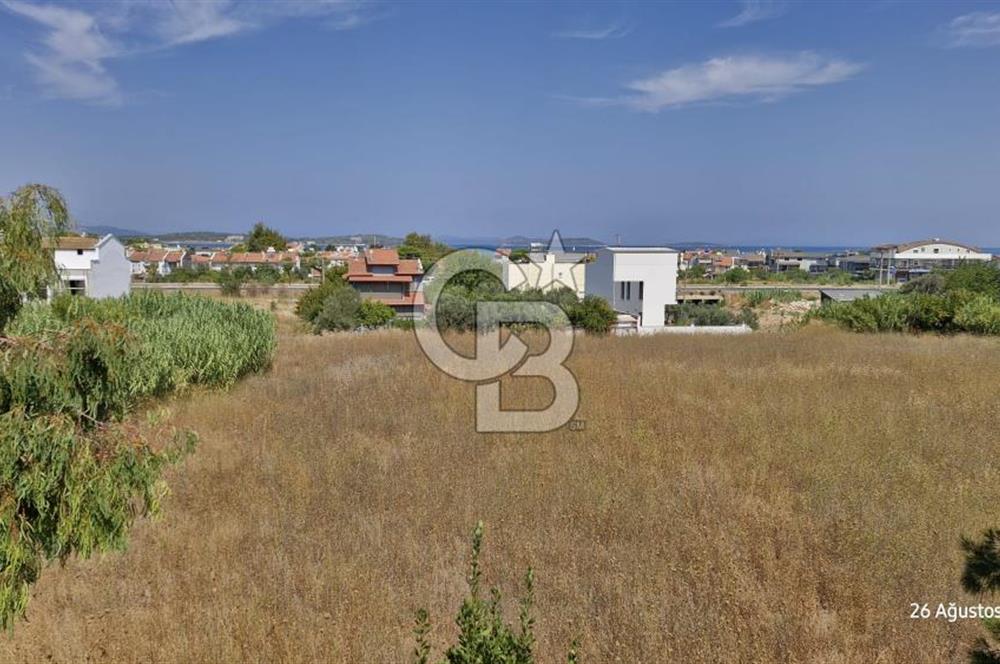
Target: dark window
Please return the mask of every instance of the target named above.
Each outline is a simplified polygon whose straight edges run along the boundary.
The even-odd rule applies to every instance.
[[[625,282],[620,282],[620,297],[625,300]]]
[[[79,255],[82,256],[83,254],[83,250],[81,249],[77,249],[76,251],[78,256]]]
[[[70,280],[67,282],[68,292],[72,295],[85,295],[86,288],[84,280]]]
[[[638,297],[639,300],[643,300],[644,294],[644,282],[639,282],[639,286]]]
[[[626,299],[631,300],[631,282],[626,282],[626,290],[627,296],[626,294]]]

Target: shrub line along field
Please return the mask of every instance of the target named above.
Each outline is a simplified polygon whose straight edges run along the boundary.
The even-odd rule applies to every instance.
[[[464,593],[469,533],[478,518],[485,522],[484,579],[516,597],[525,568],[534,567],[539,662],[565,661],[567,645],[579,636],[582,662],[961,662],[981,629],[977,621],[910,620],[911,602],[976,602],[961,591],[961,537],[995,524],[1000,488],[996,456],[1000,343],[990,338],[852,334],[823,327],[737,338],[582,338],[569,362],[581,385],[583,430],[524,436],[475,434],[472,386],[449,378],[427,363],[410,334],[400,331],[316,336],[283,327],[272,371],[243,380],[229,393],[207,393],[175,402],[175,422],[201,434],[199,450],[167,473],[172,492],[159,519],[137,523],[127,551],[47,570],[35,588],[26,621],[0,643],[0,659],[15,661],[225,662],[260,661],[402,662],[410,657],[415,610],[428,608],[435,652],[454,637],[453,616]],[[508,405],[536,403],[549,392],[542,380],[504,384]]]

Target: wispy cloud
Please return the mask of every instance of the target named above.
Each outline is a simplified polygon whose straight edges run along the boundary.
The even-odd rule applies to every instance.
[[[28,52],[25,57],[34,69],[39,83],[48,95],[115,105],[121,103],[121,94],[117,82],[106,70],[104,62],[116,54],[116,48],[102,33],[96,19],[85,12],[63,7],[31,4],[14,0],[4,0],[4,6],[15,13],[35,21],[46,27],[48,31],[42,41],[46,48],[42,53]]]
[[[253,30],[264,29],[283,20],[298,18],[324,18],[331,28],[339,30],[353,29],[373,20],[368,4],[362,0],[288,0],[236,2],[229,0],[175,0],[156,2],[127,1],[115,4],[82,5],[74,7],[33,3],[26,0],[0,0],[0,6],[43,27],[46,31],[41,40],[42,49],[32,48],[24,56],[34,70],[38,82],[47,96],[107,105],[120,105],[126,97],[107,65],[113,60],[144,52],[182,46],[236,35]]]
[[[741,99],[761,102],[774,101],[803,90],[844,81],[854,76],[863,69],[863,65],[840,59],[826,58],[811,52],[802,52],[787,56],[772,56],[750,55],[713,58],[703,62],[671,69],[651,77],[630,82],[625,87],[629,93],[616,97],[579,99],[584,103],[594,105],[617,105],[648,112],[654,112],[696,104]]]
[[[632,26],[623,22],[616,22],[603,26],[596,26],[578,27],[562,30],[552,33],[553,37],[565,39],[600,40],[615,39],[624,37],[632,32]]]
[[[946,30],[950,45],[955,47],[972,46],[1000,46],[1000,12],[990,12],[980,11],[958,16],[947,25]]]
[[[779,0],[740,0],[741,11],[733,17],[719,23],[717,27],[740,27],[748,24],[781,16],[787,9],[787,4]]]

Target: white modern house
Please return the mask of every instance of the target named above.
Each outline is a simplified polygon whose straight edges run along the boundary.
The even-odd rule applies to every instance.
[[[502,279],[507,290],[536,288],[546,291],[561,287],[570,288],[581,298],[585,295],[586,267],[585,263],[590,254],[565,251],[559,232],[555,230],[546,249],[534,249],[528,253],[526,262],[513,262],[508,255],[501,255],[499,259],[502,272]]]
[[[989,261],[993,258],[992,254],[983,252],[978,248],[962,243],[934,238],[933,239],[897,244],[880,245],[872,248],[870,266],[877,272],[880,284],[892,281],[904,281],[929,272],[934,269],[952,269],[966,261]]]
[[[586,264],[586,295],[599,295],[606,299],[615,311],[636,317],[639,331],[653,331],[665,327],[665,306],[676,304],[677,278],[679,259],[678,252],[668,247],[607,247],[597,251],[595,261]]]
[[[84,295],[94,298],[101,298],[121,296],[129,293],[131,280],[131,265],[126,256],[124,247],[113,235],[107,235],[102,238],[68,236],[59,238],[54,247],[54,261],[58,270],[61,283],[61,289],[75,295]]]

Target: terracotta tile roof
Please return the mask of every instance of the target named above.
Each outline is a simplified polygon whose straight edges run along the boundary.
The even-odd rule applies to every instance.
[[[296,254],[289,252],[218,252],[212,256],[212,263],[219,264],[227,264],[259,265],[264,264],[277,265],[288,262],[295,262],[296,258]]]
[[[396,272],[399,274],[414,275],[414,276],[424,274],[420,259],[400,259]]]
[[[182,250],[167,250],[154,248],[143,251],[133,250],[128,253],[128,259],[133,262],[158,262],[177,263],[181,262],[186,252]]]
[[[400,259],[397,251],[393,249],[386,249],[374,248],[366,251],[365,258],[368,263],[374,265],[399,265]]]
[[[212,263],[212,255],[207,255],[195,254],[191,256],[191,260],[192,264],[199,265],[206,265]]]

